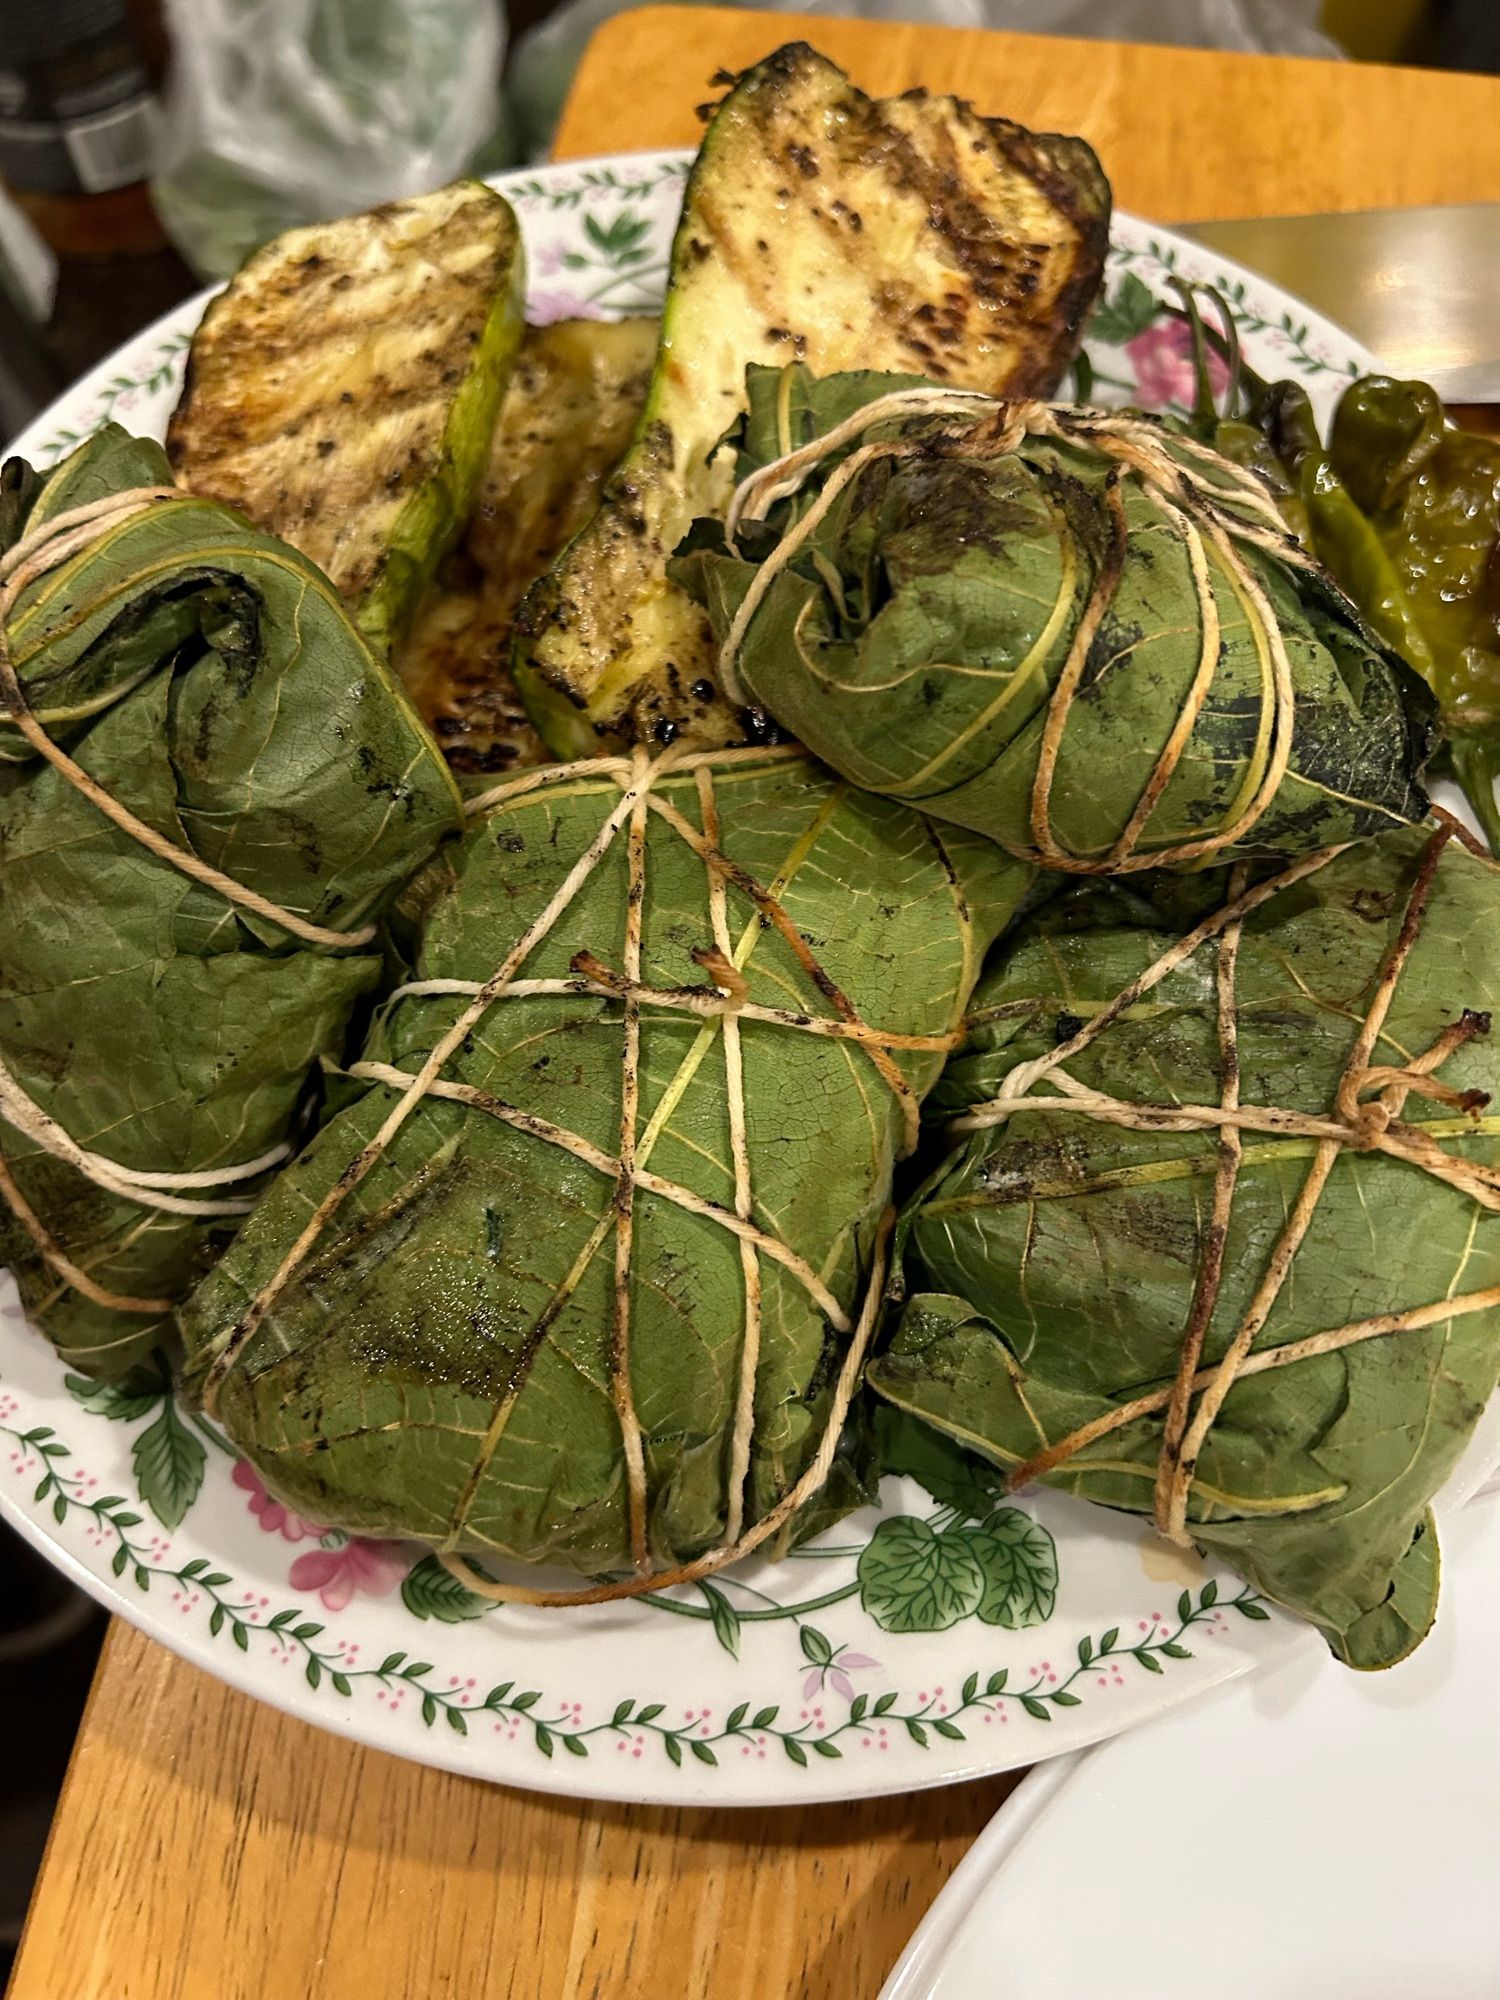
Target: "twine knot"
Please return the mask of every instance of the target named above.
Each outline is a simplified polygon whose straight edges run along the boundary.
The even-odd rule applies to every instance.
[[[875,462],[944,457],[985,461],[1013,453],[1031,436],[1089,448],[1111,461],[1103,486],[1109,537],[1046,705],[1030,802],[1031,844],[1002,842],[1016,857],[1059,872],[1104,876],[1190,864],[1231,849],[1252,832],[1269,810],[1291,766],[1296,689],[1284,635],[1267,590],[1238,545],[1243,543],[1289,568],[1317,571],[1316,561],[1289,536],[1274,503],[1255,475],[1188,437],[1167,439],[1159,425],[1122,413],[994,398],[981,392],[932,386],[883,394],[816,438],[751,472],[734,491],[725,517],[725,546],[735,556],[741,523],[765,521],[776,503],[795,498],[821,463],[848,445],[855,447],[824,477],[819,491],[757,568],[719,648],[719,682],[732,702],[750,705],[738,668],[750,625],[776,582],[828,517],[840,495]],[[1052,795],[1065,729],[1082,684],[1089,654],[1124,576],[1129,534],[1121,482],[1133,474],[1182,546],[1198,608],[1200,636],[1198,664],[1181,709],[1119,835],[1104,854],[1074,852],[1059,842],[1052,827]],[[1222,628],[1209,559],[1210,548],[1231,581],[1270,669],[1264,700],[1267,725],[1249,767],[1246,787],[1217,830],[1143,852],[1141,839],[1189,745],[1220,665]],[[866,432],[886,421],[950,419],[937,430],[858,442]]]
[[[1154,1502],[1154,1523],[1169,1540],[1189,1544],[1188,1501],[1204,1442],[1236,1380],[1357,1344],[1500,1305],[1500,1286],[1376,1316],[1255,1352],[1340,1152],[1381,1153],[1411,1165],[1466,1195],[1491,1214],[1500,1211],[1500,1170],[1443,1147],[1432,1133],[1402,1118],[1411,1094],[1473,1118],[1490,1102],[1489,1092],[1447,1085],[1435,1073],[1456,1050],[1490,1032],[1490,1015],[1466,1008],[1424,1051],[1395,1066],[1372,1063],[1400,977],[1418,935],[1441,853],[1455,836],[1483,857],[1484,851],[1451,816],[1439,811],[1437,828],[1421,856],[1399,927],[1382,963],[1328,1114],[1241,1103],[1235,977],[1242,926],[1252,911],[1345,852],[1344,846],[1324,850],[1247,889],[1243,868],[1234,871],[1228,903],[1177,941],[1086,1022],[1046,1054],[1011,1069],[997,1096],[951,1123],[956,1130],[983,1129],[1022,1111],[1077,1114],[1130,1130],[1219,1132],[1219,1149],[1213,1201],[1174,1380],[1169,1386],[1132,1398],[1041,1450],[1012,1470],[1006,1483],[1013,1488],[1057,1469],[1080,1451],[1131,1422],[1161,1412],[1164,1422]],[[1222,1091],[1218,1105],[1135,1103],[1082,1084],[1062,1066],[1209,941],[1217,941],[1217,1017]],[[1201,1369],[1203,1345],[1218,1300],[1230,1215],[1246,1131],[1313,1141],[1311,1165],[1250,1302],[1220,1361]],[[1056,1094],[1032,1094],[1044,1076]]]
[[[1350,1124],[1348,1143],[1353,1150],[1364,1152],[1378,1150],[1382,1145],[1394,1117],[1390,1106],[1379,1099],[1359,1103]]]
[[[919,1099],[892,1051],[907,1048],[946,1052],[962,1037],[961,1024],[933,1037],[891,1033],[865,1023],[777,898],[723,849],[713,773],[724,765],[804,758],[800,745],[695,753],[682,748],[541,767],[466,803],[472,819],[543,788],[597,775],[618,787],[621,795],[584,851],[486,980],[417,979],[389,997],[462,996],[467,1002],[413,1072],[366,1058],[348,1073],[399,1093],[380,1126],[338,1178],[235,1324],[219,1337],[203,1375],[203,1405],[212,1412],[229,1371],[349,1196],[377,1166],[410,1116],[428,1097],[460,1103],[558,1148],[615,1182],[614,1194],[584,1256],[590,1260],[613,1234],[614,1256],[608,1374],[621,1440],[632,1574],[576,1591],[497,1582],[468,1565],[458,1549],[479,1484],[502,1437],[525,1375],[552,1325],[553,1306],[539,1315],[455,1503],[438,1559],[470,1589],[493,1600],[562,1607],[610,1602],[706,1577],[778,1536],[829,1477],[885,1298],[896,1212],[887,1206],[876,1228],[858,1311],[843,1306],[825,1278],[781,1235],[756,1221],[740,1025],[747,1018],[858,1043],[895,1099],[910,1146],[917,1140]],[[746,1303],[728,1458],[724,1531],[714,1547],[688,1561],[658,1570],[650,1553],[646,1438],[637,1412],[630,1363],[636,1194],[639,1190],[725,1229],[738,1241]],[[622,1003],[620,1139],[615,1153],[479,1088],[441,1074],[496,1004],[508,998],[540,994],[603,994]],[[833,1330],[848,1340],[806,1469],[753,1522],[749,1521],[760,1348],[762,1258],[788,1272]],[[656,1132],[641,1122],[641,1010],[647,1006],[711,1017],[722,1048],[734,1199],[731,1207],[656,1173],[647,1165]],[[642,975],[648,825],[648,815],[658,815],[703,863],[713,944],[693,952],[714,985],[656,989]],[[555,931],[619,837],[627,847],[623,963],[617,970],[586,949],[572,954],[569,980],[522,978],[525,962]],[[754,930],[774,929],[827,1004],[829,1016],[755,1005],[729,930],[728,886],[742,892],[755,908]],[[694,780],[701,824],[697,827],[661,790],[666,777]],[[553,1294],[560,1304],[582,1273],[582,1265]]]

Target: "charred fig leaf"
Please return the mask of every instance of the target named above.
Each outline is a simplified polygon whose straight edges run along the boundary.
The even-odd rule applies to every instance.
[[[364,927],[457,820],[457,796],[433,743],[323,577],[302,557],[223,507],[183,495],[132,515],[21,594],[7,624],[11,656],[33,714],[101,789],[152,828],[277,906],[332,932]],[[339,1059],[352,1009],[382,975],[378,950],[311,945],[158,859],[0,721],[0,974],[0,1059],[24,1094],[78,1143],[138,1172],[186,1174],[255,1161],[286,1139],[319,1059]],[[64,1357],[89,1376],[125,1378],[170,1336],[170,1308],[212,1264],[239,1219],[154,1209],[103,1187],[2,1123],[0,1152],[22,1195],[63,1253],[108,1295],[167,1302],[145,1313],[97,1303],[58,1278],[8,1204],[0,1204],[0,1257]],[[107,425],[49,474],[32,503],[29,528],[87,502],[171,481],[161,449]],[[243,1181],[212,1196],[254,1194]]]
[[[1013,853],[1037,853],[1040,774],[1052,854],[1080,865],[1103,861],[1126,839],[1132,854],[1198,861],[1195,843],[1232,832],[1213,852],[1221,859],[1296,854],[1422,820],[1428,807],[1420,776],[1436,740],[1432,694],[1307,555],[1264,523],[1263,511],[1233,488],[1246,474],[1144,419],[1088,418],[1057,436],[1031,432],[1002,454],[972,416],[892,412],[830,452],[795,494],[770,508],[779,541],[825,497],[831,504],[778,568],[760,545],[698,546],[672,572],[704,607],[720,642],[737,635],[734,672],[744,696],[850,780],[997,839]],[[799,367],[749,371],[750,412],[737,432],[742,476],[831,431],[854,411],[913,385],[892,375],[813,376]],[[1261,793],[1272,700],[1266,665],[1279,635],[1292,687],[1290,763],[1279,784]],[[905,456],[875,458],[840,488],[833,483],[856,448],[899,445]],[[1113,452],[1157,452],[1162,474],[1155,484]],[[753,579],[764,590],[741,637],[737,618]],[[1216,627],[1211,684],[1203,697],[1197,677]],[[1064,720],[1055,745],[1045,735],[1056,697]]]
[[[882,1473],[913,1477],[940,1505],[956,1507],[967,1520],[982,1520],[1003,1492],[1003,1482],[992,1468],[934,1429],[889,1406],[879,1406],[875,1413],[875,1431],[879,1465]]]
[[[355,1533],[396,1536],[600,1576],[633,1568],[629,1490],[614,1370],[619,1159],[625,1122],[623,1008],[613,990],[576,992],[577,960],[617,973],[625,961],[631,866],[623,833],[588,873],[574,873],[622,802],[615,773],[562,767],[538,788],[508,792],[457,845],[415,920],[413,982],[384,1008],[349,1079],[357,1088],[275,1183],[183,1315],[190,1384],[215,1386],[217,1418],[287,1505]],[[715,944],[709,872],[690,835],[710,812],[732,864],[725,920],[745,998],[738,1036],[761,1311],[757,1382],[743,1518],[756,1522],[796,1483],[824,1435],[908,1123],[892,1074],[919,1100],[937,1077],[982,954],[1033,878],[992,846],[845,786],[800,752],[783,748],[657,777],[641,855],[641,979],[652,994],[706,988],[703,955]],[[644,1524],[655,1568],[691,1559],[724,1539],[746,1316],[722,1015],[642,1001],[634,1135],[637,1170],[626,1276],[630,1395],[642,1435]],[[357,1185],[344,1178],[445,1032],[570,881],[574,899],[517,971],[529,985],[495,1001],[454,1049],[435,1094],[414,1110]],[[246,1339],[246,1317],[319,1201],[345,1188],[297,1273],[269,1298]],[[836,996],[870,1026],[918,1043],[883,1055],[813,1030],[833,1014]],[[867,1495],[842,1453],[809,1512],[828,1519]],[[784,928],[768,919],[756,885],[774,884]],[[721,1643],[733,1640],[727,1605],[708,1593]]]
[[[1500,1281],[1500,1224],[1467,1189],[1404,1158],[1347,1144],[1337,1155],[1250,1357],[1337,1330],[1473,1297],[1478,1307],[1239,1376],[1198,1452],[1186,1523],[1194,1540],[1277,1602],[1317,1624],[1349,1663],[1373,1667],[1402,1658],[1430,1625],[1438,1573],[1428,1505],[1456,1465],[1500,1377],[1500,1311],[1482,1300]],[[867,1373],[881,1397],[1005,1469],[1173,1380],[1200,1267],[1220,1149],[1215,1130],[1138,1130],[1093,1119],[1044,1087],[1033,1106],[951,1142],[906,1215],[910,1299],[897,1334]],[[1245,921],[1234,973],[1241,1104],[1328,1118],[1430,845],[1430,832],[1411,830],[1352,848],[1271,897]],[[1090,1019],[1226,893],[1223,873],[1194,883],[1148,875],[1131,887],[1070,890],[1019,929],[975,994],[970,1045],[951,1063],[931,1104],[934,1138],[952,1117],[993,1097],[1015,1066],[1056,1051],[1059,1018]],[[1486,1018],[1500,1012],[1500,890],[1494,866],[1451,841],[1441,854],[1371,1060],[1398,1066],[1450,1036],[1433,1077],[1454,1095],[1446,1102],[1407,1096],[1402,1118],[1454,1160],[1500,1167],[1500,1052]],[[1131,1104],[1215,1105],[1221,1091],[1216,945],[1204,945],[1063,1065],[1074,1082]],[[1203,1358],[1212,1365],[1245,1319],[1314,1161],[1318,1140],[1284,1130],[1246,1130]],[[1150,1411],[1101,1435],[1046,1474],[1048,1483],[1116,1509],[1152,1516],[1163,1419]],[[1231,1599],[1244,1618],[1263,1617],[1259,1606]]]

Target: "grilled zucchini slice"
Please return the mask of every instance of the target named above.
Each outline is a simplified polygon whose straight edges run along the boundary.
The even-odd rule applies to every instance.
[[[384,652],[401,636],[427,583],[472,510],[522,324],[524,265],[518,222],[506,201],[479,182],[465,181],[343,220],[290,231],[260,250],[210,305],[192,343],[183,393],[169,426],[167,448],[179,482],[197,494],[231,505],[317,562],[344,595],[371,643]]]
[[[558,756],[590,754],[604,741],[740,742],[755,734],[756,719],[733,710],[716,688],[707,620],[666,574],[666,562],[695,516],[722,511],[729,485],[728,457],[714,448],[742,407],[745,366],[800,359],[819,375],[849,368],[893,370],[1016,397],[1051,394],[1074,353],[1103,272],[1110,207],[1109,185],[1087,144],[980,117],[962,101],[918,93],[874,102],[807,45],[788,45],[742,76],[714,113],[684,195],[656,364],[642,421],[593,518],[524,600],[517,623],[516,681],[540,731]]]
[[[510,670],[512,627],[519,598],[591,515],[605,476],[625,449],[644,405],[657,339],[656,319],[633,318],[611,323],[573,319],[526,330],[492,440],[488,465],[473,516],[396,656],[397,670],[460,776],[490,774],[545,761],[547,752],[521,705]]]

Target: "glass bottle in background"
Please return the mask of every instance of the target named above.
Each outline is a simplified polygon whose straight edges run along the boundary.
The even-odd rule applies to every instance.
[[[159,112],[157,92],[166,53],[158,22],[145,8],[128,8],[125,0],[5,0],[0,10],[0,173],[17,202],[61,256],[141,252],[162,247],[164,239],[145,189],[154,161]]]
[[[192,289],[192,276],[168,244],[148,195],[160,120],[158,93],[167,57],[158,0],[0,0],[0,181],[59,258],[59,283],[44,341],[64,375],[72,377]]]

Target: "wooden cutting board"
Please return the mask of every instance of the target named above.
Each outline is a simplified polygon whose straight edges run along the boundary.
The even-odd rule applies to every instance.
[[[1500,199],[1500,79],[1387,66],[1269,57],[723,8],[647,7],[614,17],[596,32],[574,81],[553,148],[557,157],[698,143],[697,104],[719,94],[710,82],[717,70],[746,68],[784,41],[806,39],[844,66],[867,93],[884,95],[918,85],[971,98],[982,111],[1089,138],[1105,163],[1119,205],[1162,222]]]

